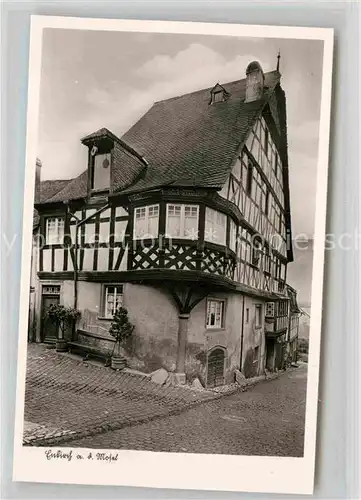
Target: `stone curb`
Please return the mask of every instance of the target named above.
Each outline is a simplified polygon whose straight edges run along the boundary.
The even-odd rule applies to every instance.
[[[256,377],[250,379],[246,379],[242,385],[234,384],[223,392],[211,391],[215,394],[207,398],[187,403],[179,409],[169,410],[166,414],[154,415],[126,421],[117,421],[81,431],[72,431],[73,434],[65,436],[65,435],[57,437],[53,436],[42,438],[35,438],[32,440],[26,439],[27,443],[23,442],[23,445],[30,446],[53,446],[61,444],[67,445],[73,441],[105,433],[139,425],[160,419],[178,415],[190,409],[209,402],[216,401],[237,392],[244,392],[260,383],[276,379],[282,375],[292,370],[296,370],[298,368],[292,368],[287,370],[265,376]]]

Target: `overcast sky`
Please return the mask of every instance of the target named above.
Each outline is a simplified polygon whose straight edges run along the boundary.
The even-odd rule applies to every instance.
[[[282,74],[281,84],[286,93],[287,103],[292,224],[294,235],[304,233],[313,237],[317,158],[323,47],[322,42],[310,41],[210,36],[107,32],[78,30],[46,29],[44,33],[40,104],[38,156],[43,162],[42,179],[72,178],[87,168],[87,150],[79,141],[82,137],[102,127],[106,127],[120,137],[151,107],[153,102],[214,85],[244,78],[247,65],[251,60],[258,60],[265,72],[276,68],[278,49],[281,53],[280,70]]]

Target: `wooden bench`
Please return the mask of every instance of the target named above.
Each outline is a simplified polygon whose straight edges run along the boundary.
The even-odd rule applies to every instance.
[[[90,356],[91,357],[104,361],[105,366],[110,366],[111,360],[111,354],[100,351],[99,349],[93,346],[80,343],[78,342],[72,341],[68,343],[69,352],[80,351],[83,355],[84,353],[83,360],[84,361],[88,360]]]

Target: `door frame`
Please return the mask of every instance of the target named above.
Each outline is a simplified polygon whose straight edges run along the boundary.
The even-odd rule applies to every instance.
[[[43,333],[43,323],[42,319],[43,307],[43,288],[50,286],[55,286],[59,287],[59,294],[52,295],[59,297],[59,304],[63,304],[63,282],[58,281],[54,280],[47,280],[39,282],[39,299],[37,302],[37,313],[38,321],[37,336],[38,342],[42,343],[44,342]],[[46,296],[53,296],[50,294],[46,294]]]
[[[208,351],[207,355],[206,364],[206,387],[210,387],[208,385],[208,375],[209,357],[214,351],[219,349],[219,350],[223,351],[224,356],[223,369],[223,386],[225,383],[225,374],[226,370],[227,354],[227,348],[221,345],[215,345]]]

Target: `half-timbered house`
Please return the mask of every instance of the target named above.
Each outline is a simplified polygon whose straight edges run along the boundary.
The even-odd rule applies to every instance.
[[[35,311],[40,319],[49,296],[81,310],[81,319],[75,333],[77,342],[111,351],[112,343],[108,330],[113,315],[117,307],[124,304],[135,327],[132,344],[128,349],[130,363],[148,371],[163,366],[174,373],[179,383],[197,376],[206,386],[213,386],[233,381],[235,369],[241,370],[247,378],[275,368],[275,346],[286,341],[288,324],[287,265],[292,259],[285,94],[280,84],[281,76],[278,69],[264,74],[258,62],[251,62],[244,78],[155,103],[146,114],[120,138],[104,127],[83,138],[81,142],[88,151],[88,163],[81,174],[53,195],[36,203],[43,244],[39,250]],[[47,338],[46,328],[38,320],[36,338],[42,342]]]

